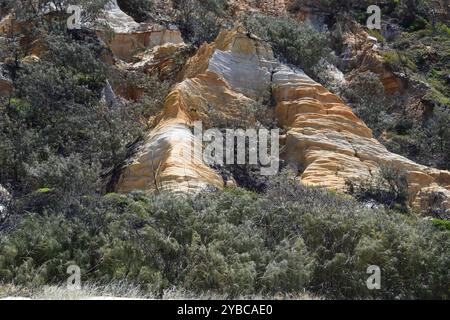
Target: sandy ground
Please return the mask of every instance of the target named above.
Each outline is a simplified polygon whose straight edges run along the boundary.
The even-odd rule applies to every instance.
[[[149,294],[143,292],[136,287],[121,283],[104,286],[88,285],[83,286],[81,290],[69,290],[65,287],[51,286],[46,286],[36,289],[32,289],[17,287],[13,285],[0,285],[0,300],[8,301],[15,300],[154,300],[158,299],[167,300],[226,300],[227,297],[214,294],[205,293],[201,295],[195,295],[188,292],[180,291],[173,289],[164,291],[162,297]],[[276,300],[321,300],[320,298],[312,296],[307,293],[298,293],[300,294],[286,296],[282,294],[276,295],[272,297],[252,296],[239,297],[238,300],[259,300],[263,299]]]

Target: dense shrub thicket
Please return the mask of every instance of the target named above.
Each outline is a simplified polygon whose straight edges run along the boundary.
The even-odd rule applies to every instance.
[[[154,7],[154,0],[117,0],[118,4],[122,10],[131,16],[135,21],[140,22],[144,22],[151,17],[151,12]]]
[[[301,23],[294,19],[287,16],[277,17],[271,17],[258,15],[256,16],[246,16],[243,21],[245,26],[248,31],[269,42],[273,45],[275,51],[283,57],[287,62],[298,66],[310,74],[313,72],[313,67],[317,65],[322,58],[326,58],[330,52],[327,34],[316,30],[310,25],[305,23]]]
[[[394,212],[369,209],[348,198],[321,190],[303,187],[282,174],[271,181],[266,194],[256,194],[240,189],[205,192],[195,197],[181,197],[166,195],[149,196],[141,193],[135,193],[129,196],[110,194],[98,199],[86,198],[76,206],[58,211],[46,210],[41,213],[26,213],[13,232],[2,233],[0,240],[0,280],[17,284],[40,285],[65,281],[67,266],[73,264],[81,266],[84,281],[107,282],[120,279],[138,283],[146,290],[160,292],[165,288],[174,287],[200,293],[209,291],[233,297],[252,294],[298,293],[305,290],[321,296],[339,298],[449,298],[449,256],[450,232],[425,220],[404,216]],[[381,290],[369,291],[366,286],[368,265],[379,265],[382,271]]]
[[[197,46],[199,46],[205,42],[211,42],[216,38],[221,28],[225,26],[225,21],[223,18],[227,5],[227,0],[172,0],[176,22],[185,40]]]
[[[384,88],[379,78],[376,74],[370,72],[358,74],[350,83],[349,86],[343,89],[342,95],[352,107],[357,116],[364,120],[368,127],[372,129],[375,136],[378,137],[383,133],[387,126],[391,124],[392,120],[388,113],[388,103],[385,98]]]

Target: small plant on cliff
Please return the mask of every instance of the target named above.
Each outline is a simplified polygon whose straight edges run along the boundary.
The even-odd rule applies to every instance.
[[[330,49],[328,39],[325,33],[318,31],[308,24],[301,23],[292,18],[286,16],[280,17],[254,16],[247,16],[244,20],[244,24],[249,32],[256,34],[259,37],[272,43],[274,48],[287,62],[300,67],[306,72],[311,74],[313,71],[313,67],[317,65],[322,58],[326,58],[330,54]]]
[[[362,73],[357,75],[343,91],[343,96],[351,105],[356,114],[366,123],[368,127],[372,129],[376,137],[380,136],[387,126],[390,119],[387,113],[386,103],[384,88],[378,76],[370,72],[366,73]]]
[[[371,178],[366,180],[354,181],[348,180],[346,182],[349,194],[353,195],[358,200],[363,202],[374,201],[377,203],[384,205],[388,208],[397,210],[401,212],[408,212],[409,188],[406,173],[393,167],[387,166],[382,166],[378,174]]]
[[[316,188],[308,188],[283,174],[272,178],[265,193],[257,194],[237,188],[213,192],[206,191],[194,197],[163,194],[150,196],[140,192],[129,195],[109,194],[103,197],[84,197],[81,202],[59,210],[49,209],[41,214],[24,213],[15,228],[0,234],[0,281],[33,287],[60,283],[67,279],[66,266],[73,264],[80,266],[84,283],[109,283],[114,280],[138,284],[139,288],[162,297],[166,289],[174,287],[201,295],[220,294],[227,298],[258,294],[273,295],[278,292],[288,295],[295,295],[304,291],[329,298],[386,298],[390,299],[437,298],[448,299],[450,232],[444,228],[435,227],[432,222],[380,209],[370,209],[348,197]],[[368,290],[366,286],[367,266],[376,264],[382,269],[383,283],[381,290]]]
[[[140,22],[144,22],[151,17],[151,11],[153,8],[154,4],[153,0],[117,0],[118,4],[122,10],[130,15],[135,21]]]
[[[205,42],[212,42],[217,36],[221,27],[221,17],[227,7],[227,1],[223,0],[207,0],[203,1],[197,0],[172,0],[176,15],[176,21],[185,39],[194,45],[199,46]]]

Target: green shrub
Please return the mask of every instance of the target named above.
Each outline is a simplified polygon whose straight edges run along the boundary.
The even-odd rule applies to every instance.
[[[382,166],[379,173],[374,177],[367,180],[357,181],[348,180],[346,183],[348,188],[348,192],[360,201],[364,202],[373,201],[386,206],[391,209],[394,209],[403,212],[408,212],[408,202],[410,197],[409,192],[409,188],[406,173],[393,167],[386,166]]]
[[[437,227],[445,229],[449,231],[450,231],[450,221],[438,219],[434,219],[433,222],[433,224]]]
[[[380,136],[388,125],[391,119],[387,112],[387,104],[385,98],[384,88],[378,76],[370,72],[359,74],[351,81],[347,88],[343,89],[342,95],[350,104],[358,117],[362,119],[373,132],[376,137]]]
[[[82,268],[82,281],[95,282],[126,281],[140,285],[143,290],[160,293],[165,289],[174,287],[196,293],[215,293],[231,297],[246,295],[283,293],[294,294],[305,291],[330,298],[449,298],[448,249],[450,234],[447,230],[435,228],[431,222],[401,215],[391,211],[370,209],[345,196],[334,194],[320,189],[303,187],[284,175],[271,179],[266,194],[256,194],[240,189],[229,189],[212,193],[206,191],[194,197],[181,197],[165,194],[151,196],[136,192],[129,196],[109,194],[101,198],[87,198],[72,207],[40,214],[26,213],[15,229],[0,236],[0,277],[2,281],[31,286],[64,282],[67,276],[65,272],[68,265],[77,264]],[[382,290],[369,291],[366,286],[366,267],[378,264],[382,271]]]
[[[176,21],[182,34],[184,39],[193,44],[199,46],[205,42],[212,42],[218,35],[223,23],[221,18],[223,15],[227,7],[227,1],[223,0],[207,0],[203,1],[197,0],[172,0],[174,8],[176,12]]]
[[[367,32],[370,34],[368,35],[375,37],[380,43],[385,42],[385,38],[384,37],[380,31],[376,29],[369,29]]]
[[[272,43],[274,48],[287,62],[298,66],[308,73],[312,73],[313,69],[322,58],[328,57],[330,50],[327,35],[323,32],[319,32],[311,26],[305,23],[301,23],[292,18],[286,16],[280,17],[254,16],[247,16],[244,20],[244,24],[248,31],[254,33],[259,37]]]
[[[383,52],[383,56],[384,62],[391,71],[398,72],[400,71],[405,72],[405,70],[416,71],[417,67],[415,63],[406,55],[397,50],[393,50],[389,51]]]

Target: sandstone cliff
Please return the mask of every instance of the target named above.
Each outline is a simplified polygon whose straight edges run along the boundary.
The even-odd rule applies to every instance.
[[[105,7],[104,14],[98,22],[100,26],[98,33],[101,38],[108,44],[113,52],[117,57],[126,61],[131,61],[137,50],[151,48],[168,43],[177,44],[184,43],[179,30],[174,26],[165,27],[161,25],[155,24],[138,23],[120,9],[116,0],[113,0]],[[114,32],[112,36],[108,31],[104,31],[104,24]]]
[[[422,196],[432,188],[449,189],[450,185],[450,173],[425,167],[390,152],[373,137],[371,131],[342,100],[308,77],[303,71],[286,66],[276,61],[269,46],[238,28],[232,31],[223,31],[214,43],[203,45],[195,56],[190,59],[184,70],[184,81],[177,85],[169,96],[157,127],[149,134],[142,152],[125,171],[118,186],[118,190],[123,192],[135,189],[152,190],[159,183],[170,189],[195,191],[208,184],[218,186],[222,183],[220,178],[209,168],[204,165],[194,166],[190,163],[179,163],[171,151],[176,143],[190,144],[193,138],[188,128],[196,120],[201,119],[207,123],[211,115],[221,113],[231,117],[242,117],[242,105],[256,99],[271,96],[276,103],[276,116],[279,126],[288,129],[285,148],[282,157],[299,172],[299,179],[302,183],[344,191],[346,179],[362,179],[374,176],[382,165],[389,165],[406,171],[416,206],[420,206],[420,199],[416,199],[417,194]]]

